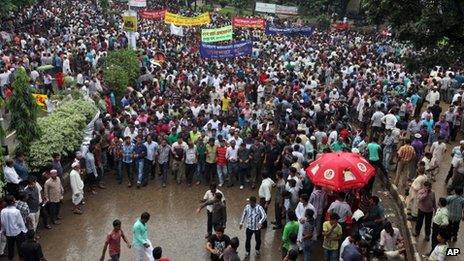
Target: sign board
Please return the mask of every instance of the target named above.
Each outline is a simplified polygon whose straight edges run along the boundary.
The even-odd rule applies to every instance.
[[[202,29],[201,32],[201,41],[206,43],[213,42],[223,41],[227,40],[231,40],[233,36],[233,29],[231,25],[227,26],[225,26],[220,28],[208,29]]]
[[[138,7],[146,7],[147,3],[146,4],[146,0],[129,0],[129,6]]]
[[[256,2],[255,11],[259,12],[270,13],[275,13],[276,9],[276,5],[274,4],[270,4],[258,2]]]
[[[277,5],[276,6],[276,10],[275,8],[276,14],[291,15],[298,15],[298,7],[291,6]]]

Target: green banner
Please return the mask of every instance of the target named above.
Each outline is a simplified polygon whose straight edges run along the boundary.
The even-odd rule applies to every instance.
[[[222,41],[229,40],[231,40],[233,35],[233,30],[232,25],[228,26],[225,26],[220,28],[212,29],[202,29],[201,34],[201,41],[206,43]]]

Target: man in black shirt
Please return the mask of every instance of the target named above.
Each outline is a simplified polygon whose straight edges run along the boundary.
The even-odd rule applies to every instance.
[[[29,230],[26,234],[26,241],[24,241],[21,245],[20,249],[24,261],[46,261],[46,260],[42,252],[42,250],[41,246],[35,239],[35,233],[33,230]]]
[[[211,254],[211,260],[214,261],[219,261],[223,260],[222,256],[224,251],[229,245],[230,244],[230,240],[229,236],[225,235],[224,232],[224,228],[221,226],[216,226],[215,229],[215,234],[211,235],[207,243],[206,248]]]

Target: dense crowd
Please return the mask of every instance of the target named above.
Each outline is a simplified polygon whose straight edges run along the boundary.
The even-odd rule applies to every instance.
[[[412,219],[416,219],[415,235],[420,234],[425,220],[425,240],[432,240],[430,260],[443,260],[448,240],[456,240],[463,207],[464,162],[462,156],[464,141],[452,150],[453,161],[446,181],[451,196],[437,200],[430,186],[444,163],[444,157],[462,129],[464,71],[460,68],[435,67],[430,71],[411,72],[400,62],[403,57],[415,57],[414,49],[374,33],[361,33],[354,31],[315,31],[312,36],[265,35],[260,29],[235,29],[234,40],[253,39],[252,56],[223,60],[204,60],[198,53],[200,37],[198,27],[184,27],[184,37],[172,35],[163,21],[140,20],[136,34],[141,76],[119,100],[104,82],[101,67],[108,52],[129,47],[129,42],[117,15],[106,15],[91,1],[46,1],[23,10],[13,18],[3,22],[0,44],[0,85],[3,97],[9,98],[16,68],[21,66],[27,69],[32,89],[49,94],[63,90],[65,77],[74,77],[78,88],[87,96],[100,101],[101,117],[94,123],[94,136],[87,148],[78,151],[69,176],[75,214],[81,214],[85,187],[92,193],[104,188],[104,175],[114,171],[120,184],[124,182],[139,189],[159,176],[163,188],[173,181],[190,186],[204,184],[211,187],[199,209],[206,208],[208,213],[207,248],[213,260],[237,260],[238,239],[223,235],[226,217],[225,196],[217,187],[238,186],[242,189],[258,189],[258,198],[250,197],[239,224],[246,227],[245,258],[250,255],[250,239],[254,234],[256,241],[255,254],[260,256],[261,230],[267,227],[267,209],[275,206],[274,230],[282,230],[282,259],[296,260],[301,249],[305,260],[310,260],[313,241],[322,238],[325,260],[359,260],[372,257],[372,246],[359,232],[361,227],[375,228],[373,241],[379,241],[382,258],[400,258],[404,250],[400,232],[386,218],[378,197],[371,195],[374,180],[361,190],[332,192],[310,183],[305,171],[307,165],[323,153],[345,151],[362,154],[378,171],[376,179],[384,186],[409,187],[407,204]],[[8,241],[8,258],[13,259],[15,242],[25,260],[38,260],[28,256],[41,250],[33,234],[42,216],[44,228],[59,224],[64,172],[59,155],[55,155],[49,167],[38,177],[29,174],[23,153],[19,152],[14,159],[7,160],[4,170],[7,194],[2,216],[1,252]],[[146,212],[134,226],[134,246],[138,260],[142,260],[147,245],[146,225],[150,216]],[[108,245],[112,260],[118,260],[121,237],[127,241],[120,229],[121,224],[115,221],[115,229],[108,237],[103,255]],[[231,23],[228,18],[212,12],[212,28]],[[169,3],[169,10],[189,16],[196,14]],[[167,59],[160,65],[152,62],[156,53],[163,53]],[[289,25],[296,21],[274,18],[271,23]],[[53,70],[38,70],[43,65],[53,65]],[[156,3],[149,3],[152,9],[164,7]],[[121,11],[126,7],[115,5],[113,9]]]

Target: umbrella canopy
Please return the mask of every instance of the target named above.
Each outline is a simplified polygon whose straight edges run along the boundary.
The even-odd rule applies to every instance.
[[[306,170],[307,175],[313,184],[333,190],[338,191],[361,188],[365,186],[369,181],[369,180],[375,176],[375,169],[368,161],[358,154],[354,153],[341,152],[339,153],[326,153],[310,164]]]

